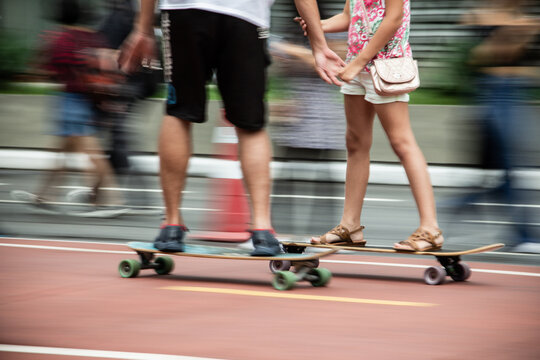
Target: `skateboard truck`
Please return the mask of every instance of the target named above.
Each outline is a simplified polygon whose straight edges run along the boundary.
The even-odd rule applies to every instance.
[[[120,262],[119,267],[120,274],[124,277],[136,277],[141,269],[154,269],[155,272],[160,275],[165,275],[170,273],[174,268],[174,261],[170,257],[166,256],[162,256],[155,258],[154,253],[138,251],[136,252],[140,259],[140,262],[133,259],[127,259]]]

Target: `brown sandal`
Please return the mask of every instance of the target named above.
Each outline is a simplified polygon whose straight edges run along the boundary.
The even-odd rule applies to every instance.
[[[441,249],[443,243],[437,243],[436,240],[442,236],[442,232],[439,228],[436,234],[432,234],[419,228],[413,233],[407,239],[395,244],[394,249],[398,250],[419,252],[420,251],[432,251]],[[417,242],[422,241],[429,243],[431,245],[421,248]],[[412,249],[406,249],[399,246],[400,245],[408,246]]]
[[[351,238],[351,234],[353,234],[359,231],[361,231],[366,227],[361,226],[357,229],[351,232],[343,225],[338,225],[320,237],[318,241],[311,240],[311,243],[315,245],[335,245],[358,246],[366,246],[366,240],[362,239],[362,240],[353,241]],[[335,240],[327,240],[327,235],[335,235],[339,238]]]

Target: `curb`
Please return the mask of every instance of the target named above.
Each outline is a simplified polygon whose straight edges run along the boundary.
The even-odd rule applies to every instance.
[[[85,154],[65,154],[53,152],[36,150],[17,150],[5,149],[0,151],[0,168],[5,169],[30,170],[47,170],[52,169],[61,161],[65,161],[70,170],[81,171],[91,165]],[[345,182],[346,162],[330,161],[332,162],[287,160],[271,162],[272,176],[274,180],[288,180],[334,182]],[[486,170],[471,168],[431,165],[428,169],[434,187],[471,187],[494,186],[501,181],[503,172],[499,170]],[[190,161],[188,169],[188,176],[215,178],[236,179],[242,178],[239,162],[230,160],[193,156]],[[401,165],[372,163],[370,167],[369,184],[395,185],[408,185],[408,181],[404,170]],[[512,174],[516,177],[516,187],[521,189],[540,190],[540,170],[522,168],[514,170]],[[134,172],[158,175],[159,163],[157,155],[135,155],[130,157]]]

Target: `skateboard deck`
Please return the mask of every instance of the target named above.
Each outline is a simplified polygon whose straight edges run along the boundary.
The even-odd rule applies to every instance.
[[[347,246],[325,245],[316,245],[308,243],[298,242],[282,242],[285,251],[291,253],[303,253],[306,248],[315,248],[352,251],[371,253],[382,253],[404,255],[420,255],[435,256],[441,266],[433,266],[426,269],[424,275],[424,280],[427,284],[434,285],[442,284],[447,276],[451,277],[454,281],[465,281],[471,276],[471,268],[465,263],[461,261],[461,256],[497,250],[505,246],[503,243],[497,243],[475,248],[456,250],[450,250],[442,249],[438,251],[407,251],[388,248],[368,246],[363,247]]]
[[[287,290],[292,288],[296,282],[303,280],[309,281],[314,286],[325,286],[332,276],[329,270],[322,268],[318,268],[319,258],[337,252],[336,248],[316,253],[284,253],[273,256],[250,256],[251,250],[227,247],[186,244],[184,252],[163,252],[155,248],[151,242],[130,242],[126,245],[138,254],[140,261],[132,259],[122,260],[119,265],[119,272],[121,276],[127,278],[136,277],[141,269],[154,269],[158,275],[167,275],[174,269],[174,262],[170,256],[154,256],[161,254],[176,256],[223,259],[246,260],[262,260],[269,261],[270,268],[274,274],[272,285],[279,290]],[[288,271],[291,266],[295,267],[293,271]]]

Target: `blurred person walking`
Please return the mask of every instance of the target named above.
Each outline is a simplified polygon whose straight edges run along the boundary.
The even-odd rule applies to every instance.
[[[408,107],[409,95],[381,96],[376,93],[369,73],[375,59],[383,59],[413,55],[408,40],[410,21],[410,0],[347,0],[342,13],[321,21],[323,31],[328,33],[349,31],[347,65],[339,74],[342,80],[347,83],[340,88],[345,97],[347,164],[344,210],[339,224],[322,236],[312,238],[312,244],[323,244],[363,246],[366,244],[361,223],[362,208],[368,182],[370,161],[369,154],[372,143],[374,114],[377,114],[393,149],[405,169],[419,213],[420,225],[408,238],[394,245],[395,249],[413,251],[437,250],[441,248],[444,240],[438,224],[434,196],[425,158],[416,142],[410,123]],[[307,34],[312,30],[302,17],[296,19]]]
[[[223,99],[227,118],[235,127],[239,143],[239,155],[246,187],[251,199],[253,256],[271,256],[280,252],[281,248],[272,228],[270,212],[270,172],[271,148],[265,125],[264,95],[266,86],[266,68],[270,62],[266,47],[266,40],[269,33],[271,0],[161,0],[165,81],[169,84],[167,104],[159,139],[160,175],[166,209],[165,219],[154,243],[155,247],[163,251],[183,251],[186,228],[179,209],[182,191],[185,185],[187,165],[191,154],[191,123],[205,123],[206,85],[215,70],[219,89]],[[141,60],[155,58],[155,42],[153,34],[153,24],[155,0],[142,0],[141,9],[135,29],[124,43],[119,65],[129,73],[141,64]],[[311,39],[318,72],[326,81],[339,84],[336,75],[343,63],[341,59],[328,48],[319,24],[308,17],[308,21],[315,29]],[[296,0],[300,9],[311,9],[316,5],[314,0]]]
[[[533,18],[526,13],[521,0],[489,0],[465,15],[462,24],[473,27],[479,39],[469,53],[468,64],[473,70],[474,78],[474,96],[481,112],[476,117],[482,137],[482,158],[484,166],[503,170],[503,180],[501,184],[486,192],[470,194],[463,199],[462,204],[466,205],[482,198],[498,198],[510,204],[518,204],[524,199],[523,190],[516,188],[516,176],[511,172],[520,165],[520,160],[523,156],[522,149],[531,125],[531,111],[527,106],[530,101],[528,92],[540,78],[538,67],[538,54],[531,49],[540,31],[540,22],[538,18]],[[533,234],[529,209],[522,206],[513,212],[515,230],[519,238],[514,244],[514,251],[540,252],[540,242]]]
[[[100,189],[105,185],[113,185],[112,172],[96,137],[95,118],[92,98],[96,90],[93,80],[96,72],[100,66],[99,59],[96,55],[96,49],[103,47],[103,40],[92,30],[79,24],[84,12],[77,0],[61,0],[57,3],[58,21],[61,26],[59,31],[49,33],[48,43],[45,53],[47,58],[45,66],[52,75],[54,80],[62,84],[63,90],[58,96],[58,112],[55,116],[56,126],[55,134],[59,137],[59,145],[57,149],[58,153],[83,153],[88,155],[93,167],[89,172],[92,178],[91,186],[93,195],[92,204],[96,206],[103,203],[102,195]],[[40,207],[53,210],[47,202],[53,195],[53,185],[57,184],[66,169],[65,160],[57,159],[64,162],[55,169],[49,172],[35,194],[19,191],[12,192],[12,196],[20,200],[26,201]],[[114,215],[109,209],[105,215]],[[105,214],[95,213],[99,216]]]
[[[269,49],[272,56],[278,59],[272,66],[275,74],[283,79],[282,83],[286,94],[286,100],[273,101],[269,109],[271,134],[274,141],[282,149],[286,159],[318,161],[315,179],[331,178],[334,170],[328,161],[335,157],[337,151],[345,150],[344,138],[345,130],[343,99],[333,86],[322,81],[313,68],[314,63],[310,48],[299,44],[293,40],[289,41],[275,37],[271,37]],[[312,219],[318,216],[328,217],[328,209],[336,207],[340,195],[335,187],[329,187],[327,182],[315,181],[308,188],[308,194],[322,196],[318,206],[311,206],[306,214],[302,210],[302,215]],[[294,213],[295,205],[303,201],[290,196],[279,197],[279,204],[287,207],[292,212],[279,214],[281,225],[298,233],[312,232],[314,225],[308,222],[297,221],[297,214]],[[279,180],[275,181],[273,193],[277,195],[294,193],[299,182],[292,180],[297,170],[293,165],[280,171]],[[345,42],[342,36],[338,39],[327,38],[330,48],[340,55],[345,52]],[[300,184],[304,192],[306,184]]]
[[[101,93],[95,97],[95,107],[98,127],[101,135],[106,144],[108,158],[114,172],[116,181],[124,186],[135,186],[140,189],[145,187],[142,176],[133,176],[137,173],[130,160],[131,147],[134,141],[133,120],[133,109],[137,102],[151,95],[156,91],[158,82],[157,73],[155,69],[157,64],[145,64],[146,67],[141,66],[134,72],[130,74],[119,74],[117,60],[118,50],[123,42],[132,31],[135,17],[137,12],[137,5],[134,0],[114,0],[107,3],[108,13],[98,28],[98,32],[105,41],[106,51],[101,51],[107,56],[102,56],[103,72],[107,71],[111,77],[116,76],[116,81],[112,81],[107,91]],[[135,209],[134,207],[147,204],[147,199],[142,191],[142,195],[125,197],[131,213],[150,212],[141,208]],[[90,196],[92,191],[81,189],[68,192],[68,199],[78,199]]]

